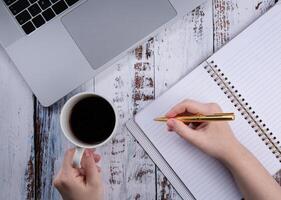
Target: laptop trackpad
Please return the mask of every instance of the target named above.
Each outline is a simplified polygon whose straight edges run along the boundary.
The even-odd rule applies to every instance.
[[[117,56],[140,40],[147,36],[156,29],[176,16],[176,12],[168,0],[89,0],[62,18],[62,22],[74,40],[93,68],[96,69],[103,65],[116,56]]]

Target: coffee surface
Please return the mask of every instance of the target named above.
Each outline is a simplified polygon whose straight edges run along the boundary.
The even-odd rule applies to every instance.
[[[70,117],[70,126],[73,133],[75,137],[79,140],[84,143],[91,144],[98,144],[106,140],[111,134],[114,128],[115,124],[115,116],[114,111],[111,105],[104,99],[100,97],[96,97],[92,96],[93,97],[88,97],[78,102],[73,108]]]

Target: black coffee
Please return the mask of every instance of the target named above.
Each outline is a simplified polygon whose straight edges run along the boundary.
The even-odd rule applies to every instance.
[[[111,134],[114,128],[115,124],[115,114],[113,109],[111,105],[104,99],[96,96],[91,96],[93,97],[88,97],[80,101],[74,106],[70,115],[70,126],[73,133],[75,137],[79,140],[84,143],[91,144],[97,144],[102,142],[106,140]]]

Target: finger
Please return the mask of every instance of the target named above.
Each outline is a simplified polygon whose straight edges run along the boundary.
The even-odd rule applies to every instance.
[[[100,161],[101,157],[99,154],[94,154],[94,159],[96,163]],[[83,175],[85,175],[85,171],[84,168],[80,168],[78,169],[80,174]],[[97,165],[98,169],[99,169],[99,168]]]
[[[78,168],[79,174],[80,175],[85,176],[85,172],[84,168]]]
[[[59,171],[55,178],[54,179],[53,184],[56,188],[60,190],[61,186],[61,179],[60,178],[62,173],[60,169]]]
[[[168,126],[167,125],[167,129],[169,132],[174,131]]]
[[[198,135],[195,131],[186,125],[182,122],[178,120],[174,119],[170,119],[167,121],[167,125],[180,136],[189,142],[194,144],[196,139],[196,138]]]
[[[94,159],[96,163],[100,161],[101,160],[101,156],[98,154],[94,154]]]
[[[171,109],[166,115],[168,117],[174,117],[182,113],[187,112],[197,114],[195,113],[206,114],[212,113],[211,112],[210,108],[208,104],[204,104],[196,101],[190,100],[184,100],[184,101],[178,104]]]
[[[194,129],[196,128],[196,125],[193,123],[189,123],[188,126],[189,128]]]
[[[62,168],[67,171],[68,170],[73,169],[72,165],[74,153],[75,152],[75,148],[70,148],[72,149],[68,149],[65,153],[63,163]]]
[[[96,186],[95,185],[99,184],[100,178],[100,174],[99,174],[97,166],[95,161],[93,152],[90,150],[86,149],[81,162],[81,165],[84,169],[85,174],[86,178],[86,183],[92,185]]]

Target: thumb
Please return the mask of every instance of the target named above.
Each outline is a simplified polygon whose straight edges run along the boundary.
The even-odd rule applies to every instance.
[[[168,127],[173,131],[174,131],[180,136],[189,142],[193,144],[195,143],[196,137],[199,134],[196,134],[196,131],[195,131],[186,125],[182,122],[178,120],[174,119],[169,119],[167,122]]]
[[[81,163],[81,165],[84,170],[86,179],[86,183],[92,185],[96,186],[96,185],[100,184],[101,179],[100,176],[99,171],[98,173],[98,168],[95,161],[93,152],[91,150],[87,149],[86,149],[83,157]]]

